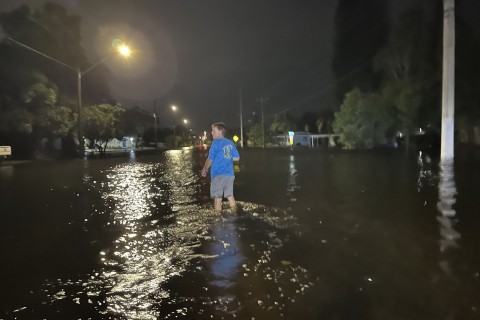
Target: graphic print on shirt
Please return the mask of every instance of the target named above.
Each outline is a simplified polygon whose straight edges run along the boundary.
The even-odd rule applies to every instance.
[[[223,150],[224,158],[229,159],[231,158],[232,154],[232,146],[230,145],[225,145],[223,148]]]

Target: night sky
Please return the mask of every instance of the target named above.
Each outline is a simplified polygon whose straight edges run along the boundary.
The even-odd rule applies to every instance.
[[[251,117],[253,111],[258,111],[257,97],[269,98],[265,105],[266,120],[271,121],[275,112],[286,111],[298,116],[304,112],[336,107],[332,70],[333,44],[335,33],[334,22],[337,0],[245,0],[237,1],[215,0],[182,0],[170,1],[148,0],[60,0],[54,1],[62,4],[82,18],[83,45],[91,62],[96,62],[107,52],[112,39],[116,37],[126,39],[136,51],[127,64],[115,59],[107,62],[112,75],[110,83],[113,97],[126,107],[138,105],[149,113],[156,98],[162,124],[168,123],[172,119],[168,107],[174,103],[180,109],[177,119],[188,118],[193,129],[197,131],[207,129],[212,122],[223,121],[231,127],[239,127],[239,87],[242,89],[245,122]],[[0,0],[0,11],[10,10],[22,3],[41,5],[46,1]],[[406,1],[389,0],[392,16]],[[361,37],[361,30],[352,30],[352,38]],[[83,81],[89,81],[87,74]]]

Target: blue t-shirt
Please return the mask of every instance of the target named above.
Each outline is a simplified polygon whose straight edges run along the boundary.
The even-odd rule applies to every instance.
[[[209,155],[208,159],[213,161],[211,169],[211,176],[212,180],[215,176],[221,175],[228,176],[234,176],[233,162],[233,158],[239,158],[239,154],[234,144],[231,140],[224,138],[220,138],[214,140],[209,151]]]

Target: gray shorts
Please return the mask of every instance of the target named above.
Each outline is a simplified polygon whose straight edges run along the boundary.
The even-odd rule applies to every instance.
[[[211,198],[220,198],[233,196],[233,188],[235,176],[226,176],[218,175],[220,176],[216,176],[212,179],[210,188]]]

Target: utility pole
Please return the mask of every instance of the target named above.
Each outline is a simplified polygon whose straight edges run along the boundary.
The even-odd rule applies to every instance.
[[[79,144],[79,147],[80,157],[84,157],[85,155],[85,149],[82,128],[82,116],[81,118],[82,110],[82,73],[78,67],[77,70],[77,122],[77,132]]]
[[[442,86],[442,119],[441,142],[441,161],[453,160],[454,156],[454,96],[455,92],[454,88],[455,82],[455,0],[444,0],[444,13],[443,36],[443,63]]]
[[[155,145],[155,149],[159,148],[158,147],[158,143],[157,128],[157,124],[156,107],[156,99],[154,99],[153,102],[153,109],[154,125],[154,129]]]
[[[243,139],[243,109],[242,94],[241,87],[239,87],[239,98],[240,116],[240,136],[241,134],[240,140],[240,144],[243,149],[244,144]]]
[[[264,121],[264,102],[268,101],[270,99],[267,97],[261,97],[257,99],[260,101],[261,107],[261,114],[262,132],[262,147],[265,148],[265,138]]]

